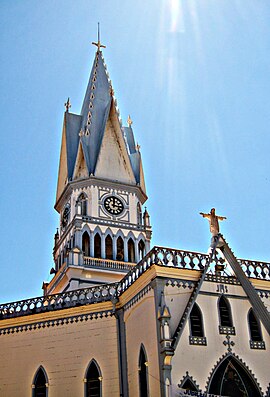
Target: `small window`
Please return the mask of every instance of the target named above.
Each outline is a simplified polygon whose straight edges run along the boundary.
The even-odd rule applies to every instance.
[[[190,316],[191,335],[195,337],[203,337],[204,335],[203,328],[203,324],[202,315],[198,305],[195,303],[191,311]]]
[[[90,240],[89,235],[87,231],[85,231],[82,236],[82,250],[84,254],[84,255],[89,257],[90,255]]]
[[[35,376],[33,387],[33,397],[47,397],[47,377],[45,372],[43,368],[41,367],[40,367],[37,372]]]
[[[220,325],[226,327],[231,327],[233,326],[232,321],[230,306],[230,305],[227,299],[223,296],[221,296],[221,297],[219,300],[219,307],[220,321]]]
[[[250,334],[251,341],[260,342],[262,341],[262,336],[260,326],[258,321],[254,314],[253,310],[251,309],[249,312],[248,319]]]
[[[101,374],[97,365],[94,360],[92,361],[88,369],[86,379],[86,391],[85,396],[88,397],[101,397],[101,381],[102,379]]]
[[[86,216],[87,216],[87,198],[85,194],[83,193],[81,194],[80,195],[77,201],[78,208],[79,206],[80,208],[79,213],[81,213],[81,215]]]
[[[101,258],[101,238],[99,233],[96,233],[94,239],[94,254],[95,258]]]
[[[106,258],[109,259],[113,259],[113,243],[112,239],[110,235],[107,235],[105,241]]]
[[[139,358],[139,383],[140,397],[148,397],[148,373],[147,368],[148,370],[148,364],[146,355],[143,346],[141,346]]]
[[[117,252],[116,259],[120,261],[124,261],[124,242],[122,238],[122,237],[119,236],[117,239]]]
[[[144,240],[140,240],[138,245],[139,257],[140,261],[145,255],[145,245],[143,241]]]
[[[128,262],[133,262],[134,264],[135,260],[135,247],[134,242],[132,238],[129,238],[128,243]]]

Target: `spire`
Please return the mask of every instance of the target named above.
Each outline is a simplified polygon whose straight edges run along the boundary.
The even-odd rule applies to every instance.
[[[64,118],[57,193],[57,202],[70,180],[86,178],[91,175],[100,178],[138,185],[142,188],[142,192],[146,193],[140,152],[136,148],[132,127],[132,119],[128,117],[128,127],[122,127],[120,115],[107,69],[101,49],[106,47],[100,43],[100,33],[98,24],[98,41],[92,43],[97,47],[80,115],[76,115],[69,112],[70,106],[70,99],[65,104],[66,109]]]

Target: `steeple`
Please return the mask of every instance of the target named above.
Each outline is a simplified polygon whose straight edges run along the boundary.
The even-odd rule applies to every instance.
[[[57,192],[57,202],[60,197],[68,182],[73,180],[92,175],[98,177],[109,178],[113,178],[112,172],[107,175],[108,171],[112,171],[108,168],[114,163],[111,158],[116,155],[119,157],[120,161],[118,168],[113,170],[115,174],[115,179],[126,183],[130,183],[140,185],[144,195],[146,193],[141,156],[139,151],[135,144],[133,132],[130,121],[128,120],[129,127],[122,127],[116,100],[114,96],[112,86],[100,47],[103,47],[98,39],[97,48],[80,115],[73,114],[68,111],[70,104],[69,100],[65,105],[67,109],[64,116],[64,120]],[[107,165],[104,164],[103,160],[107,160]],[[108,167],[105,173],[104,166]],[[114,140],[115,145],[111,146]]]
[[[139,261],[150,248],[151,232],[150,217],[146,223],[142,215],[142,207],[147,199],[140,147],[136,145],[130,115],[127,121],[128,126],[122,126],[117,103],[101,49],[106,47],[100,43],[100,36],[98,31],[98,41],[93,43],[97,48],[81,110],[79,115],[70,112],[70,99],[65,103],[65,107],[56,199],[55,209],[60,213],[59,236],[55,239],[54,256],[56,274],[46,290],[50,293],[86,286],[90,283],[98,283],[111,282],[121,278],[135,263]],[[112,265],[111,261],[116,261],[117,265]],[[60,272],[65,263],[65,271]],[[76,264],[76,278],[74,268]],[[76,282],[72,281],[75,276]]]

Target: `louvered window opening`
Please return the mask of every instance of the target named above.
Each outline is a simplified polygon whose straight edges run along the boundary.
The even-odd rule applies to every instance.
[[[233,327],[232,322],[229,305],[223,297],[221,297],[219,302],[220,320],[221,326],[229,327]]]
[[[260,328],[257,320],[252,310],[251,310],[249,314],[249,323],[251,339],[253,341],[262,341],[262,337]]]
[[[203,337],[204,335],[203,331],[202,318],[200,311],[197,305],[195,304],[192,310],[190,315],[191,331],[192,336],[197,337]]]

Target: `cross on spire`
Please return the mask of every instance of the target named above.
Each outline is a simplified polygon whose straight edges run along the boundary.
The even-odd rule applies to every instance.
[[[100,39],[100,31],[99,22],[98,25],[98,41],[96,42],[92,42],[93,45],[97,46],[98,50],[97,50],[99,53],[100,49],[101,48],[106,48],[106,46],[101,44]]]
[[[69,112],[69,108],[71,108],[70,98],[68,97],[67,101],[64,105],[66,108],[66,112]]]

